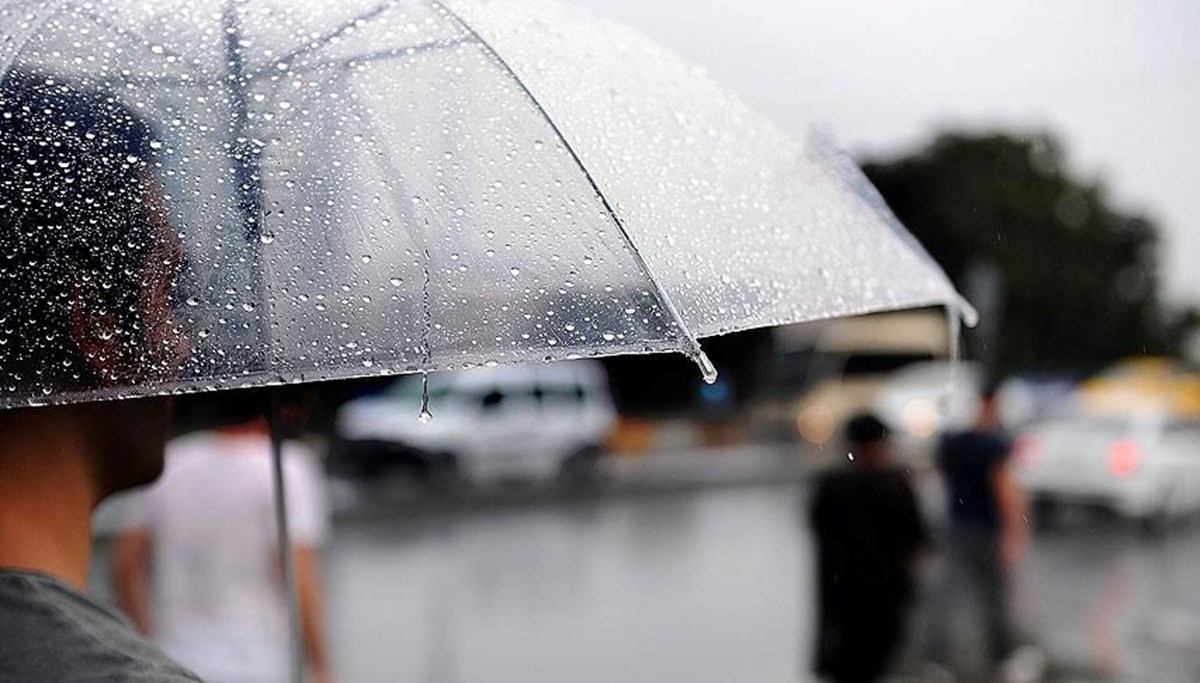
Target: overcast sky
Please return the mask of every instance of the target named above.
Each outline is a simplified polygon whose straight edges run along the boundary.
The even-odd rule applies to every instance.
[[[576,5],[631,26],[707,68],[712,77],[787,130],[802,134],[810,123],[828,124],[842,145],[858,155],[898,152],[928,140],[932,131],[942,126],[973,127],[999,125],[1020,130],[1049,129],[1061,135],[1074,168],[1087,176],[1103,178],[1119,206],[1148,213],[1162,224],[1168,293],[1178,299],[1200,303],[1200,187],[1196,187],[1200,157],[1200,2],[1189,0],[1017,0],[985,3],[960,0],[879,0],[851,2],[828,0],[569,0]]]

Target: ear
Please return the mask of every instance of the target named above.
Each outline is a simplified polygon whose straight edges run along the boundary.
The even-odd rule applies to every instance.
[[[96,376],[99,384],[105,385],[118,380],[123,371],[122,348],[124,341],[115,314],[102,305],[103,298],[98,296],[94,279],[81,272],[76,277],[71,287],[71,296],[69,304],[69,329],[72,339],[79,350],[81,356]]]

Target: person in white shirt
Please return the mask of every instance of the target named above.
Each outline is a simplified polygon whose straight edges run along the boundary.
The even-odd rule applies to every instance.
[[[289,630],[274,515],[270,441],[267,423],[262,420],[181,437],[168,445],[165,473],[160,481],[128,503],[125,527],[114,548],[114,567],[118,600],[140,631],[151,637],[161,648],[211,683],[278,683],[288,679]],[[320,548],[328,532],[328,515],[320,471],[311,451],[295,442],[284,444],[283,465],[301,622],[311,681],[326,683],[331,679],[321,630],[321,593],[318,569]]]

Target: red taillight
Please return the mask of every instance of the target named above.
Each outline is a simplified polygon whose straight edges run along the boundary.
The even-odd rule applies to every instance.
[[[1030,433],[1017,439],[1013,448],[1013,459],[1016,465],[1023,468],[1031,468],[1035,466],[1040,458],[1041,450],[1041,445],[1039,439]]]
[[[1131,440],[1124,439],[1113,442],[1109,449],[1108,458],[1109,470],[1115,475],[1125,477],[1134,474],[1138,469],[1140,462],[1140,453],[1137,444]]]

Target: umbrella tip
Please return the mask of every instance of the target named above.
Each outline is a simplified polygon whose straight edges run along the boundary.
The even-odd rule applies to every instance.
[[[718,372],[711,360],[704,351],[698,350],[694,358],[701,371],[704,382],[708,384],[714,384],[718,377]]]

